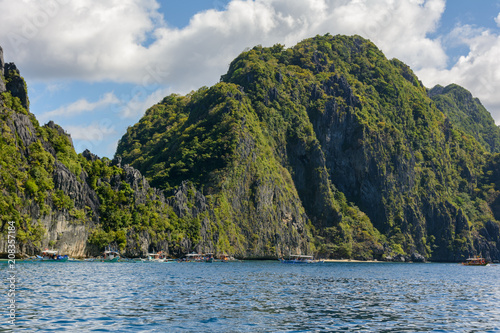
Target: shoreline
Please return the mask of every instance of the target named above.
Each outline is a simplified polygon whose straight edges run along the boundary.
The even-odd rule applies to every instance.
[[[323,261],[326,263],[385,263],[388,261],[369,260],[364,260],[346,259],[325,259],[321,261]]]

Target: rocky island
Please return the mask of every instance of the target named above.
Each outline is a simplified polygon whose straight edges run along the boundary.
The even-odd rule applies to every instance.
[[[0,48],[0,212],[3,236],[9,221],[16,222],[18,251],[30,255],[37,254],[43,247],[54,247],[71,256],[94,256],[111,244],[128,257],[142,256],[153,250],[161,250],[176,257],[192,251],[230,254],[242,258],[275,258],[292,253],[313,254],[321,258],[366,260],[461,261],[471,255],[480,253],[490,260],[500,260],[500,156],[500,130],[482,104],[461,86],[425,88],[407,65],[396,59],[389,59],[371,42],[358,36],[326,35],[304,40],[295,46],[256,47],[239,55],[216,85],[202,88],[185,96],[171,95],[147,110],[140,121],[128,129],[120,141],[114,159],[101,158],[88,151],[76,154],[70,135],[52,121],[41,126],[29,109],[28,88],[14,63],[5,64]],[[0,252],[7,253],[7,242],[5,236],[0,241]]]

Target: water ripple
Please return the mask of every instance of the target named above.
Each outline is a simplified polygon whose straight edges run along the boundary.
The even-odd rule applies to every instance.
[[[381,332],[492,332],[500,330],[500,290],[496,284],[500,276],[500,266],[482,267],[465,267],[449,264],[338,263],[314,265],[283,265],[276,262],[259,262],[196,264],[160,264],[75,262],[71,263],[20,263],[17,267],[18,278],[16,331],[67,332],[183,332],[315,332],[319,331],[356,332],[376,331]],[[4,283],[0,299],[5,303],[8,284]],[[6,271],[2,266],[0,277],[5,281]]]

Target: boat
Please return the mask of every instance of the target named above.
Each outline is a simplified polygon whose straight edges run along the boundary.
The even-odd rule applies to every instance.
[[[219,256],[219,261],[222,262],[238,262],[241,260],[236,259],[233,257],[226,254],[223,254]]]
[[[210,262],[210,263],[214,261],[213,255],[210,253],[206,254],[202,254],[194,253],[195,252],[188,254],[182,259],[178,262],[198,262],[196,263],[205,262]]]
[[[462,263],[462,265],[471,266],[489,266],[489,264],[486,260],[485,258],[484,258],[476,256],[472,257],[469,257],[466,261]]]
[[[59,255],[58,252],[59,251],[46,249],[43,251],[41,256],[37,255],[35,260],[44,261],[54,261],[63,262],[68,261],[69,258],[68,255]]]
[[[160,251],[156,253],[148,253],[148,255],[146,259],[141,259],[142,262],[165,262],[166,260],[166,259],[162,253],[162,251]]]
[[[213,255],[213,253],[208,253],[206,254],[205,254],[204,258],[205,262],[209,262],[210,263],[214,262],[214,258],[215,259]]]
[[[103,257],[101,259],[102,262],[116,262],[119,260],[120,256],[120,255],[117,251],[111,250],[107,250],[103,253]]]
[[[279,262],[286,264],[304,264],[321,263],[324,261],[320,260],[315,260],[313,256],[303,255],[292,255],[288,258],[290,259],[285,259],[281,258]]]

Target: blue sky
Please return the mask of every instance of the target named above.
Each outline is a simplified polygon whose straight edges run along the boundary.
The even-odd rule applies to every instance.
[[[31,110],[43,124],[52,119],[71,134],[76,150],[80,152],[87,148],[98,155],[112,157],[119,139],[131,125],[138,121],[146,109],[171,93],[185,94],[202,86],[214,85],[226,71],[230,61],[246,48],[256,45],[271,46],[276,43],[292,46],[300,40],[320,34],[357,34],[370,39],[390,58],[395,57],[410,65],[427,87],[457,83],[463,85],[482,101],[498,123],[500,123],[500,37],[500,1],[438,0],[192,0],[185,1],[125,0],[47,0],[43,2],[35,0],[0,0],[0,44],[3,48],[5,60],[15,62],[28,83]]]

